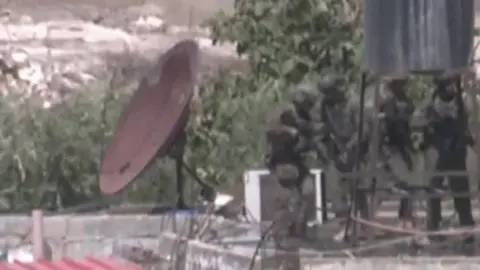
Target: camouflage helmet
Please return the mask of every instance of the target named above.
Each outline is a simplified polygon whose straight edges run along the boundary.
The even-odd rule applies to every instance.
[[[320,92],[329,92],[333,90],[337,90],[338,91],[342,88],[343,82],[343,81],[342,77],[335,73],[328,73],[319,81],[317,86]]]
[[[298,106],[309,108],[313,107],[317,98],[317,96],[312,90],[313,87],[309,85],[305,84],[294,86],[291,91],[292,93],[292,103]]]
[[[324,101],[336,103],[338,102],[342,102],[346,100],[347,96],[346,88],[344,86],[344,81],[342,77],[334,73],[330,73],[325,75],[322,80],[318,84],[318,89],[323,96]]]

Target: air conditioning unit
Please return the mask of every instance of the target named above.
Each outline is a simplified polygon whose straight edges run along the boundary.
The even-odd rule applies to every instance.
[[[244,173],[244,183],[245,209],[247,217],[253,222],[270,221],[274,220],[273,214],[276,212],[274,208],[279,207],[277,201],[282,200],[288,196],[288,191],[280,186],[280,184],[271,176],[269,171],[265,169],[259,169],[255,170],[249,170]],[[305,181],[303,190],[306,195],[305,198],[308,202],[308,220],[321,224],[327,220],[327,205],[325,191],[325,178],[321,169],[310,169],[311,175]]]

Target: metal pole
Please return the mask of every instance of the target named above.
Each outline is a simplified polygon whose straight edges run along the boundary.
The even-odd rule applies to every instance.
[[[377,204],[376,199],[376,188],[378,173],[378,169],[377,165],[379,156],[379,131],[379,120],[378,116],[379,114],[378,110],[380,98],[380,87],[378,83],[375,88],[374,99],[374,110],[372,138],[373,143],[372,148],[372,158],[370,163],[372,174],[368,174],[368,178],[372,181],[370,186],[371,192],[370,196],[369,219],[374,219]],[[372,230],[368,230],[368,237],[371,242],[374,238],[374,234]]]
[[[358,182],[358,176],[360,169],[360,162],[362,153],[360,147],[357,147],[356,155],[353,181],[351,189],[351,201],[348,213],[347,222],[345,228],[345,237],[348,237],[349,228],[353,225],[352,232],[351,242],[352,246],[356,246],[357,242],[357,226],[354,224],[350,224],[353,222],[351,217],[358,214],[358,204],[357,200]],[[358,127],[358,132],[357,143],[360,144],[363,139],[363,133],[364,125],[363,121],[364,115],[364,106],[365,102],[366,82],[367,76],[366,72],[363,72],[361,77],[360,90],[360,107]]]
[[[35,260],[43,259],[44,257],[43,243],[44,235],[43,213],[43,211],[39,209],[36,209],[32,211],[32,237],[33,251],[33,255]]]
[[[479,141],[480,135],[480,127],[479,123],[480,119],[479,118],[480,110],[478,102],[479,102],[478,97],[479,99],[478,84],[475,73],[470,79],[470,85],[469,83],[470,88],[468,90],[472,105],[473,123],[474,123],[472,128],[475,135],[475,143],[473,147],[475,153],[477,169],[475,170],[475,174],[474,179],[477,179],[475,183],[477,186],[477,190],[480,190],[480,184],[477,180],[480,179],[480,145]]]

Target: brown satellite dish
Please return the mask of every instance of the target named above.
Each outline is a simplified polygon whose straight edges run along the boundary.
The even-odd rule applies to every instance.
[[[195,41],[186,40],[178,43],[160,57],[152,70],[142,79],[136,92],[124,110],[116,127],[114,135],[106,150],[102,161],[99,178],[101,191],[106,194],[113,194],[119,192],[131,183],[148,165],[154,158],[166,155],[174,142],[175,138],[184,127],[188,117],[190,102],[196,82],[199,65],[199,48]]]

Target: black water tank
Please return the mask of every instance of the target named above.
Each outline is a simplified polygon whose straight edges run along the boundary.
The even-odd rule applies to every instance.
[[[374,74],[404,74],[410,72],[428,72],[450,70],[468,67],[469,56],[472,49],[474,26],[474,5],[473,0],[364,0],[365,9],[364,16],[364,62],[366,70]]]

